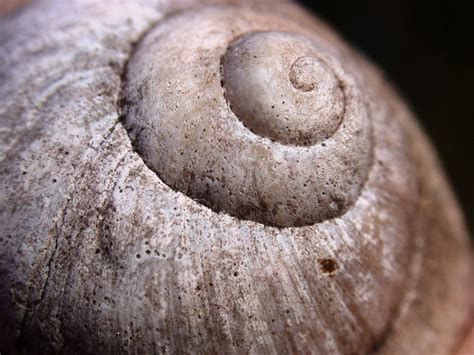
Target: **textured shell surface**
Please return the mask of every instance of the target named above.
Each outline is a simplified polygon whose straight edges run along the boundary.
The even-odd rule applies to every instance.
[[[472,264],[467,232],[461,214],[433,150],[410,111],[377,68],[350,47],[324,23],[292,3],[268,1],[41,1],[34,1],[0,20],[0,353],[46,353],[183,353],[452,354],[467,328],[471,304]]]

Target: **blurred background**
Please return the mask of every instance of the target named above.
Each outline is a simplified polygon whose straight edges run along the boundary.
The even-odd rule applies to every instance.
[[[335,29],[350,43],[383,69],[408,102],[436,147],[452,185],[463,208],[472,237],[474,230],[474,67],[474,14],[465,4],[454,1],[447,2],[404,0],[387,0],[383,1],[365,0],[350,2],[299,0],[301,4],[324,20]]]

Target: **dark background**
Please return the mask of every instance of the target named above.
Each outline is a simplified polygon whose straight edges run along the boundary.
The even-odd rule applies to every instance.
[[[384,70],[393,83],[402,93],[435,145],[458,198],[462,205],[472,237],[474,229],[474,126],[473,121],[474,89],[474,12],[461,2],[411,1],[405,0],[367,1],[307,1],[301,0],[300,3],[324,20],[336,30],[350,43],[357,48]]]

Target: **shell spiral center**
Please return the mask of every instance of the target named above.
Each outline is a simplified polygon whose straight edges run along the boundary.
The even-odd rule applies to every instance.
[[[308,40],[301,36],[282,32],[256,32],[242,37],[233,42],[225,54],[222,67],[226,96],[235,114],[241,119],[245,126],[255,133],[284,144],[303,145],[311,145],[329,138],[336,130],[342,121],[345,107],[345,100],[340,81],[323,57],[318,56],[318,49]]]
[[[150,168],[168,185],[218,212],[225,212],[242,220],[250,220],[277,227],[305,226],[339,216],[349,209],[356,200],[365,182],[370,169],[372,149],[370,116],[364,98],[356,82],[339,61],[316,37],[306,37],[298,26],[275,18],[274,23],[268,21],[268,17],[252,14],[252,22],[242,9],[242,16],[236,16],[235,10],[211,8],[203,10],[198,14],[177,14],[160,23],[145,36],[129,62],[124,90],[124,123],[137,151]]]

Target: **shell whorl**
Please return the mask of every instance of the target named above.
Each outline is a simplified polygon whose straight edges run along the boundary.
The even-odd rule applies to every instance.
[[[177,15],[160,24],[145,37],[129,63],[127,84],[125,88],[126,115],[125,124],[138,151],[145,161],[167,184],[219,212],[223,211],[239,218],[252,220],[268,225],[283,227],[309,225],[342,215],[356,200],[370,170],[372,147],[370,116],[362,93],[355,80],[322,44],[298,33],[288,25],[256,20],[251,23],[246,19],[244,10],[223,32],[223,23],[228,15],[224,8],[192,17]]]
[[[429,143],[414,121],[414,117],[376,68],[345,44],[330,28],[292,3],[259,0],[107,1],[33,1],[24,11],[0,22],[0,124],[0,179],[0,348],[9,353],[135,353],[191,353],[450,354],[466,324],[471,300],[472,264],[462,217]]]

